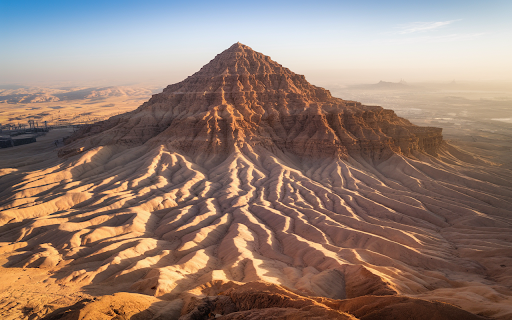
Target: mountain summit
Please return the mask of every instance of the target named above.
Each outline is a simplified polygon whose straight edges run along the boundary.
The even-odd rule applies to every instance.
[[[397,117],[393,111],[332,97],[329,91],[310,84],[303,75],[296,74],[265,56],[240,43],[236,43],[216,57],[194,74],[183,81],[169,86],[133,112],[117,116],[103,122],[84,127],[69,140],[70,145],[60,151],[62,156],[101,145],[116,144],[134,145],[164,143],[168,146],[187,153],[199,163],[208,167],[216,166],[230,153],[243,148],[263,148],[295,157],[299,162],[326,157],[345,159],[349,156],[360,156],[380,160],[386,159],[394,153],[412,156],[415,151],[435,154],[442,143],[441,129],[415,126],[405,119]]]
[[[62,301],[71,307],[53,306],[47,319],[68,318],[93,319],[111,317],[146,319],[292,319],[482,319],[468,311],[510,320],[512,295],[512,174],[479,160],[441,140],[441,129],[415,126],[392,111],[334,97],[264,55],[238,43],[223,52],[190,77],[168,87],[135,110],[82,128],[67,140],[57,156],[55,149],[16,164],[16,168],[0,168],[0,259],[8,270],[0,316],[13,318],[11,308],[18,306],[20,318],[44,316],[47,305],[19,304],[17,288],[25,269],[41,268],[30,282],[30,301]],[[64,301],[63,294],[76,293]],[[439,301],[455,303],[462,309]]]

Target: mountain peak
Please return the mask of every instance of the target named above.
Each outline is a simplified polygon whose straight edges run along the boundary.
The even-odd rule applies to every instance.
[[[229,48],[225,51],[241,51],[248,50],[253,51],[253,49],[248,46],[245,45],[239,42],[236,42]]]
[[[294,74],[289,70],[284,68],[279,64],[272,60],[270,57],[255,51],[251,48],[239,42],[237,42],[230,47],[219,54],[207,64],[201,68],[201,70],[192,76],[211,76],[245,74]]]
[[[308,103],[316,101],[326,101],[332,98],[330,91],[310,84],[303,75],[296,74],[274,61],[270,57],[258,52],[247,46],[237,42],[219,54],[197,72],[181,82],[167,87],[163,94],[170,94],[191,92],[215,93],[214,103],[224,104],[226,103],[236,105],[232,99],[236,96],[243,95],[246,102],[253,100],[251,106],[259,105],[271,96],[276,101],[275,95],[286,95],[293,94],[301,97],[296,100],[302,100]],[[305,105],[295,103],[289,106],[300,106],[301,111]],[[263,101],[256,96],[266,93]],[[248,94],[252,92],[258,95]]]

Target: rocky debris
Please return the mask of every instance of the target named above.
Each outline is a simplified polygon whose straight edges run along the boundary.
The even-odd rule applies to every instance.
[[[455,319],[482,320],[486,318],[472,314],[453,305],[436,301],[430,301],[400,296],[381,296],[367,295],[357,298],[338,300],[315,297],[309,297],[294,293],[280,286],[262,282],[254,282],[231,288],[225,292],[221,292],[216,296],[210,296],[200,299],[192,299],[183,306],[181,320],[220,319],[224,320],[229,319],[360,319],[369,320],[386,319],[403,320],[418,319],[451,320]]]

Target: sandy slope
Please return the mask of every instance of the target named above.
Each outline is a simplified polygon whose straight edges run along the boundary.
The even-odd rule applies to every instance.
[[[223,109],[214,107],[204,114],[204,101],[189,101],[181,95],[173,110],[183,122],[162,130],[160,122],[166,101],[172,101],[177,84],[134,112],[82,130],[70,145],[60,150],[61,158],[50,148],[27,161],[4,163],[0,177],[0,248],[4,268],[38,268],[50,271],[47,277],[51,283],[75,288],[85,297],[124,291],[136,292],[178,303],[180,309],[192,295],[202,298],[209,294],[197,289],[217,283],[243,283],[262,281],[282,286],[302,296],[325,297],[336,301],[361,297],[402,295],[450,302],[474,313],[504,319],[512,318],[512,175],[510,171],[487,166],[465,153],[439,141],[437,133],[424,139],[421,132],[406,121],[380,109],[353,109],[292,74],[287,76],[287,90],[293,86],[297,91],[282,100],[289,106],[303,94],[305,112],[317,111],[319,116],[303,121],[307,134],[292,126],[271,125],[276,116],[265,118],[271,105],[262,105],[260,118],[252,114],[240,115],[223,90],[217,92],[227,104]],[[318,105],[321,99],[344,110],[346,118],[337,124]],[[196,106],[204,121],[197,121],[196,135],[187,137],[187,124],[192,124],[190,106]],[[338,138],[344,124],[352,145],[340,145]],[[332,153],[318,155],[319,146],[341,146]],[[221,121],[234,115],[241,119],[230,127]],[[12,286],[5,290],[10,294],[25,290]],[[399,305],[398,300],[387,300],[383,305]],[[202,82],[189,77],[187,85]],[[22,315],[24,306],[20,304],[15,311]],[[0,160],[9,153],[0,149]],[[271,82],[284,77],[268,76]],[[56,306],[38,314],[50,313]],[[156,302],[146,301],[145,307]],[[178,109],[188,106],[187,112]]]
[[[509,178],[496,176],[491,170],[459,162],[449,165],[433,158],[422,162],[394,156],[374,168],[361,159],[319,163],[305,169],[296,167],[261,149],[256,163],[254,154],[235,153],[215,169],[207,170],[189,161],[185,157],[162,146],[158,149],[101,147],[52,167],[28,172],[14,171],[2,177],[2,251],[8,258],[7,266],[60,269],[58,281],[85,286],[99,283],[117,285],[124,289],[170,298],[211,280],[231,280],[244,282],[262,280],[283,285],[304,293],[338,299],[365,294],[366,282],[379,280],[364,278],[361,266],[383,280],[378,289],[389,288],[403,294],[452,302],[470,311],[491,316],[511,316],[511,295],[512,237],[510,221],[512,192]]]

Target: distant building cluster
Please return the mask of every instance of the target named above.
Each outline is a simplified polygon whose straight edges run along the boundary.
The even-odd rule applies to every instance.
[[[16,124],[8,124],[4,125],[0,124],[0,148],[8,148],[31,143],[36,142],[36,139],[38,136],[46,134],[50,129],[47,125],[46,120],[41,127],[38,123],[33,120],[28,120],[28,126],[20,123]]]

